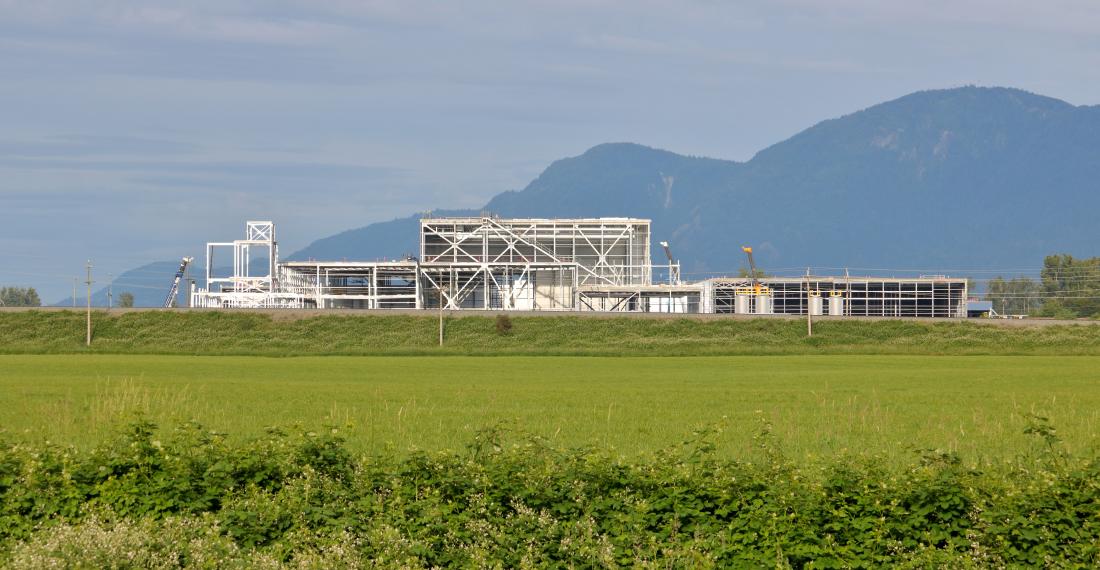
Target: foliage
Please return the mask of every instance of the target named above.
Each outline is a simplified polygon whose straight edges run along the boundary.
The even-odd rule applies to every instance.
[[[41,306],[41,301],[37,292],[33,287],[22,288],[20,287],[2,287],[0,290],[0,306],[15,307],[37,307]]]
[[[997,277],[989,281],[984,298],[993,302],[994,309],[1003,315],[1035,315],[1041,312],[1044,297],[1041,285],[1030,278],[1022,277],[1007,279]]]
[[[751,269],[744,266],[740,266],[737,272],[737,276],[741,278],[749,278],[753,277]],[[773,276],[764,271],[757,267],[756,274],[756,279],[765,279]]]
[[[1067,317],[1085,317],[1100,316],[1100,257],[1084,259],[1076,259],[1067,254],[1047,256],[1044,261],[1044,268],[1041,273],[1043,292],[1048,298],[1044,305],[1043,314],[1050,316]]]
[[[513,325],[511,318],[505,314],[498,314],[495,319],[495,327],[498,334],[504,335],[508,334],[512,331]]]
[[[108,444],[86,452],[49,445],[0,445],[0,565],[32,569],[63,564],[102,567],[598,567],[812,567],[816,568],[1045,566],[1096,567],[1100,559],[1100,460],[1062,455],[1056,462],[1041,448],[995,470],[975,470],[950,451],[920,450],[904,468],[886,469],[873,457],[839,457],[810,471],[788,463],[763,417],[757,441],[765,451],[762,461],[721,460],[715,456],[714,427],[702,427],[683,443],[630,463],[589,448],[565,449],[500,426],[483,431],[465,451],[418,452],[399,459],[388,455],[354,456],[346,451],[339,430],[270,430],[265,436],[237,445],[227,444],[223,435],[191,422],[167,432],[139,419]]]
[[[134,305],[134,295],[129,292],[122,292],[118,298],[118,306],[121,308],[132,308]]]

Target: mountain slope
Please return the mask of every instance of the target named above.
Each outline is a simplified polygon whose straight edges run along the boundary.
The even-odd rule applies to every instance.
[[[755,244],[766,267],[791,270],[809,265],[833,272],[904,269],[933,271],[980,267],[1037,267],[1045,254],[1063,251],[1085,256],[1100,253],[1100,226],[1092,220],[1100,209],[1100,108],[1078,106],[1014,89],[969,87],[920,92],[816,125],[761,152],[745,163],[685,156],[632,144],[601,144],[579,156],[555,162],[523,190],[498,194],[483,209],[502,216],[574,217],[589,216],[634,216],[654,219],[654,239],[669,239],[686,273],[732,272],[741,265],[740,244]],[[369,259],[400,254],[416,248],[416,217],[368,226],[318,241],[293,257]]]

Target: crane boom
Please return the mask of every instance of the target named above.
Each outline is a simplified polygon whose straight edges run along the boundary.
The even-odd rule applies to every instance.
[[[750,276],[754,293],[760,293],[760,287],[753,256],[753,249],[749,246],[742,246],[742,251],[746,253],[750,267]]]
[[[188,265],[193,261],[193,257],[182,257],[180,265],[175,275],[172,286],[163,306],[165,308],[171,308],[175,302],[178,294],[179,285],[182,279]]]

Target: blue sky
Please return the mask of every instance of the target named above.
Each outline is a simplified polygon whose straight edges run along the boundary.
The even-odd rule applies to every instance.
[[[247,219],[275,219],[285,254],[338,231],[433,208],[478,207],[499,191],[521,188],[552,161],[603,142],[630,141],[688,154],[740,160],[819,121],[915,91],[971,84],[1012,86],[1082,104],[1100,103],[1100,7],[1092,0],[899,2],[872,0],[733,2],[586,1],[498,2],[192,0],[188,2],[0,0],[0,284],[35,285],[50,302],[65,296],[90,257],[100,278],[147,262],[200,254],[203,241],[236,239]]]

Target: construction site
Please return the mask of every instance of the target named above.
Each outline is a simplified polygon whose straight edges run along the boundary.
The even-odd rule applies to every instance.
[[[204,287],[189,287],[189,307],[204,308],[374,309],[429,309],[499,311],[570,311],[616,313],[651,313],[956,318],[967,317],[967,280],[939,275],[904,278],[837,276],[764,277],[757,271],[751,247],[742,247],[751,268],[746,277],[712,277],[687,283],[667,242],[660,242],[662,263],[653,263],[651,220],[631,218],[509,219],[484,216],[426,218],[419,221],[419,253],[399,259],[380,261],[280,261],[274,223],[267,221],[247,221],[243,239],[206,244]],[[185,258],[177,275],[175,288],[190,259]]]

